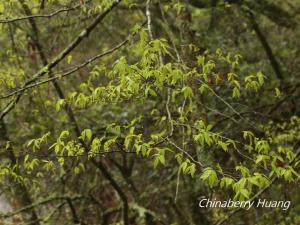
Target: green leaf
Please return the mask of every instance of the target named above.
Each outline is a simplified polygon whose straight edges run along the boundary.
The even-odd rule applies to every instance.
[[[110,139],[105,142],[103,146],[104,147],[104,151],[109,151],[111,145],[115,143],[116,141],[116,137],[111,139]]]
[[[165,165],[165,158],[164,154],[157,154],[154,161],[154,167],[157,167],[160,162],[162,165]]]
[[[240,171],[241,172],[243,177],[247,177],[250,176],[250,172],[249,169],[243,166],[236,166],[236,171]]]
[[[281,97],[281,93],[279,89],[277,88],[275,88],[275,96],[277,97]]]
[[[188,164],[186,161],[184,162],[180,165],[179,172],[180,170],[184,173],[186,173],[186,172],[188,165]]]
[[[198,64],[202,66],[203,67],[204,67],[205,61],[205,56],[198,56],[197,59]]]
[[[228,150],[228,145],[230,144],[226,143],[222,142],[223,141],[218,141],[217,143],[226,153]]]
[[[193,96],[193,92],[191,88],[187,86],[183,87],[181,91],[183,94],[185,98],[187,98]]]
[[[70,64],[72,60],[72,55],[68,55],[67,59],[67,63]]]
[[[65,101],[64,99],[60,99],[56,102],[55,107],[56,111],[60,111],[61,107],[64,105]]]
[[[92,139],[92,133],[91,129],[86,129],[82,131],[81,134],[80,138],[83,140],[85,140],[87,138],[90,142]]]
[[[266,163],[267,162],[265,161],[270,159],[270,156],[266,155],[258,155],[256,160],[255,163],[258,164],[261,162],[263,162],[265,169],[267,167]]]
[[[240,96],[240,91],[236,86],[233,90],[233,92],[232,97],[235,98],[239,98]]]
[[[200,179],[205,180],[203,181],[208,180],[208,183],[211,188],[217,185],[218,181],[217,173],[211,168],[209,167],[207,168],[206,168],[200,177]]]
[[[65,130],[66,131],[62,131],[60,135],[59,140],[61,140],[69,136],[70,135],[69,131]]]
[[[234,182],[235,181],[231,178],[227,177],[223,177],[220,182],[220,186],[221,188],[226,187],[227,187],[231,186]]]
[[[257,73],[258,81],[261,87],[264,83],[264,81],[266,77],[262,72],[259,72]]]
[[[205,90],[209,90],[210,89],[207,84],[202,84],[199,89],[200,93],[203,94]]]
[[[239,193],[244,197],[247,199],[249,198],[250,194],[248,190],[246,189],[240,189]]]

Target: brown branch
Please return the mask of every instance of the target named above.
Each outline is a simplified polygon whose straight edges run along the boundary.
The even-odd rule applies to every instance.
[[[49,203],[50,202],[57,200],[63,200],[72,199],[73,201],[78,199],[85,198],[82,196],[76,196],[71,198],[68,196],[56,196],[54,197],[50,197],[46,199],[33,203],[17,210],[6,214],[0,214],[0,218],[6,218],[11,217],[16,215],[34,208],[37,206]]]
[[[85,223],[81,221],[80,220],[77,214],[76,208],[75,208],[71,198],[69,197],[66,198],[67,204],[68,204],[72,214],[73,220],[74,223],[76,224],[85,225]]]
[[[95,159],[91,159],[92,163],[98,168],[99,168],[106,179],[109,180],[109,181],[118,194],[121,199],[123,203],[123,219],[124,225],[129,225],[129,211],[128,200],[126,195],[118,184],[112,176],[101,162],[97,162]]]
[[[266,38],[263,34],[258,24],[255,19],[255,18],[253,14],[250,10],[247,10],[251,24],[258,38],[268,57],[271,65],[276,75],[279,80],[283,80],[284,78],[279,64],[273,52],[271,47],[268,42]]]
[[[289,28],[294,28],[297,24],[295,21],[294,17],[287,11],[278,5],[267,0],[225,0],[223,1],[217,0],[216,3],[220,3],[225,2],[230,4],[234,4],[240,6],[245,7],[265,16],[278,25],[283,26]],[[193,6],[200,9],[205,8],[209,8],[214,7],[213,1],[199,0],[187,0],[188,3]],[[218,8],[218,4],[214,4],[217,6]]]
[[[60,9],[56,11],[49,14],[44,14],[46,15],[40,14],[26,16],[15,18],[2,19],[0,20],[0,24],[6,23],[10,23],[18,21],[27,20],[35,18],[51,18],[61,13],[66,12],[73,11],[81,7],[81,4],[79,4],[75,6],[70,8],[66,8]]]
[[[28,152],[23,155],[22,153],[22,157],[23,156],[29,155],[37,157],[54,158],[69,158],[80,157],[84,157],[88,156],[88,153],[79,154],[71,155],[48,155],[38,154],[28,153]],[[116,153],[127,154],[136,154],[136,151],[128,151],[116,150],[113,150],[109,151],[101,151],[93,154],[96,155],[107,155]]]

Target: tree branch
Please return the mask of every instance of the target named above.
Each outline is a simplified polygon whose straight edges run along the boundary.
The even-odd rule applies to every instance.
[[[27,16],[20,17],[16,18],[12,18],[4,19],[0,20],[0,24],[9,23],[11,23],[19,21],[31,19],[36,18],[51,18],[61,13],[66,12],[73,11],[81,7],[81,4],[79,4],[75,6],[70,8],[66,8],[60,9],[56,11],[49,14],[39,14]]]
[[[25,211],[27,211],[40,205],[46,204],[53,201],[58,200],[67,200],[68,198],[74,200],[72,201],[83,198],[85,197],[81,196],[76,196],[71,198],[68,196],[56,196],[54,197],[50,197],[45,199],[31,204],[17,210],[6,214],[0,214],[0,218],[6,218],[14,216],[21,213]]]
[[[29,85],[40,77],[46,74],[52,69],[59,63],[71,52],[80,44],[83,39],[89,36],[89,35],[98,24],[116,7],[122,0],[117,0],[107,9],[103,12],[98,15],[94,21],[75,38],[60,54],[49,63],[33,76],[33,78],[29,80],[25,83],[25,86]],[[0,119],[3,119],[14,107],[17,104],[21,97],[23,92],[19,92],[14,100],[9,103],[2,111],[0,115]]]
[[[42,81],[36,82],[23,87],[16,90],[6,95],[2,96],[0,96],[0,99],[4,99],[12,96],[24,91],[47,83],[57,79],[61,79],[62,78],[70,75],[85,67],[95,61],[103,57],[113,53],[121,48],[128,43],[131,37],[135,36],[136,32],[134,32],[134,33],[130,35],[123,41],[111,49],[97,55],[87,60],[70,70],[59,75],[51,77]],[[145,25],[145,21],[142,25],[143,26]]]
[[[278,180],[278,177],[275,177],[273,174],[273,178],[271,180],[270,184],[261,190],[257,193],[251,198],[247,201],[254,201],[256,199],[269,189],[272,185],[273,184]],[[243,208],[238,208],[232,211],[224,218],[215,223],[214,225],[221,225],[223,224],[230,218],[234,215],[243,210],[245,209]],[[300,154],[300,150],[299,148],[295,155],[293,159],[292,159],[288,165],[292,165],[296,160],[297,158]]]
[[[284,78],[279,64],[266,38],[263,34],[257,22],[256,21],[254,16],[252,12],[248,10],[247,11],[248,15],[252,26],[258,38],[268,57],[271,65],[276,75],[279,80],[283,80]]]

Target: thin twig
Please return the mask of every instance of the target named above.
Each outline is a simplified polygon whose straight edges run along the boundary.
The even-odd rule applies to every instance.
[[[28,205],[15,211],[7,213],[8,214],[0,214],[0,218],[6,218],[11,217],[18,214],[28,210],[37,206],[40,205],[46,204],[53,201],[58,200],[66,200],[66,199],[71,197],[68,196],[53,196],[55,197],[50,197],[40,201],[34,203],[30,205]],[[72,200],[75,200],[83,198],[85,197],[81,196],[74,196],[76,197],[72,197]]]
[[[0,24],[6,23],[10,23],[18,21],[27,20],[33,18],[51,18],[61,13],[66,12],[73,11],[81,7],[81,4],[77,4],[76,6],[70,8],[66,8],[60,9],[56,11],[49,14],[43,15],[44,14],[39,14],[27,16],[20,17],[16,18],[12,18],[4,19],[0,20]]]
[[[49,78],[42,81],[36,82],[23,87],[16,90],[6,95],[2,96],[0,96],[0,99],[4,99],[12,96],[17,94],[17,93],[25,91],[25,90],[33,88],[40,85],[45,84],[54,80],[63,78],[64,77],[68,76],[92,63],[93,62],[98,59],[113,53],[121,48],[129,42],[130,38],[136,34],[136,32],[133,34],[132,34],[129,36],[123,41],[117,45],[113,48],[95,56],[85,61],[79,65],[70,70],[59,75],[53,76]],[[141,24],[144,25],[145,23]]]
[[[200,162],[196,160],[186,151],[181,148],[173,142],[168,138],[167,137],[167,141],[173,146],[188,157],[190,160],[196,164],[201,168],[203,167],[203,164]]]

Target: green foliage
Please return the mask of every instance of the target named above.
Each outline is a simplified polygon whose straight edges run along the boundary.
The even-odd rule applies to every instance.
[[[211,168],[206,168],[203,172],[200,178],[203,180],[208,182],[208,184],[211,188],[217,185],[219,181],[218,178],[216,171],[215,171]]]
[[[11,1],[0,2],[0,28],[2,32],[1,42],[0,83],[1,116],[0,133],[1,159],[0,170],[0,189],[14,205],[15,214],[0,215],[0,219],[8,217],[16,217],[18,222],[31,223],[35,213],[41,224],[81,223],[86,224],[197,224],[199,220],[205,225],[233,218],[228,224],[297,224],[300,200],[298,195],[300,126],[299,107],[299,84],[298,41],[299,29],[282,30],[273,24],[293,24],[273,14],[274,10],[290,20],[284,10],[290,9],[289,4],[281,0],[267,4],[263,1],[244,1],[242,5],[219,1],[215,5],[207,1],[123,1],[113,9],[114,1],[76,1],[58,0],[40,1]],[[270,209],[270,216],[262,216],[266,209],[250,209],[247,216],[219,208],[204,209],[199,212],[198,201],[200,195],[221,200],[231,199],[241,201],[268,198],[283,200],[294,198],[290,210]],[[19,213],[25,216],[18,218]]]

